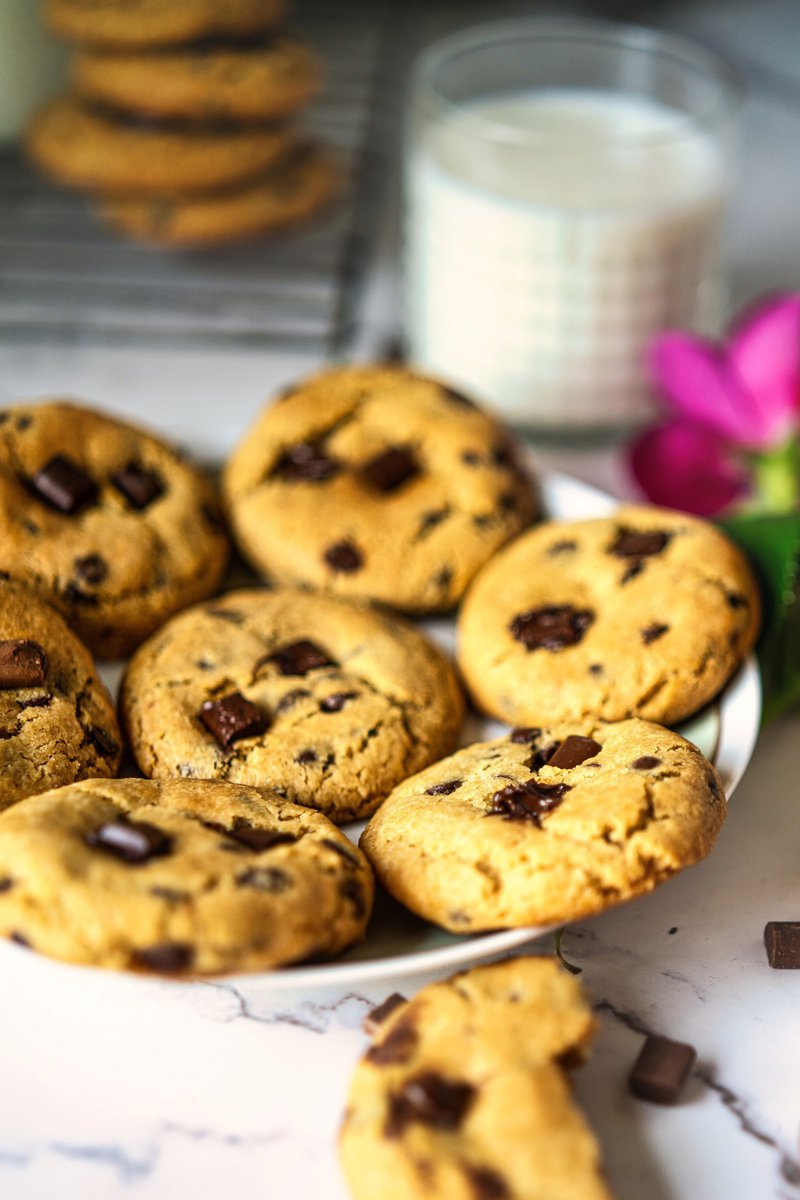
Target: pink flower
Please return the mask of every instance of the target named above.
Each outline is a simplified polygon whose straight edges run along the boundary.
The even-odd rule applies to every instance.
[[[800,407],[800,293],[771,296],[734,323],[724,344],[716,344],[688,333],[667,332],[657,338],[650,348],[649,365],[653,379],[676,415],[642,434],[632,446],[630,463],[636,481],[650,500],[707,516],[719,511],[748,490],[748,474],[740,451],[766,451],[781,445],[795,429]]]

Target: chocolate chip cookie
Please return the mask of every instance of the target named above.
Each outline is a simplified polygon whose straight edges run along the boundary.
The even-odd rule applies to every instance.
[[[330,958],[362,936],[372,904],[373,884],[369,867],[357,849],[321,815],[298,807],[264,790],[208,782],[129,780],[90,780],[32,797],[0,816],[0,935],[55,958],[110,968],[187,975],[266,969],[317,957]]]
[[[369,814],[399,781],[454,747],[464,707],[452,668],[442,654],[411,626],[364,605],[290,589],[272,590],[239,591],[192,609],[171,621],[137,652],[128,668],[121,691],[121,712],[136,759],[146,775],[159,778],[190,776],[270,787],[293,802],[318,808],[338,823]]]
[[[544,958],[520,958],[474,969],[423,989],[413,1000],[397,1006],[379,1026],[373,1043],[355,1070],[340,1138],[340,1157],[354,1200],[412,1200],[434,1197],[462,1200],[610,1200],[597,1142],[574,1102],[568,1071],[583,1062],[596,1024],[575,980]]]
[[[512,724],[541,724],[555,721],[618,720],[633,715],[665,723],[675,723],[699,709],[721,689],[754,645],[760,618],[759,596],[753,573],[740,551],[714,526],[685,514],[651,507],[631,506],[603,519],[544,523],[503,551],[477,577],[464,602],[458,622],[459,664],[475,700],[485,711]]]
[[[456,933],[574,921],[646,892],[709,854],[726,815],[726,799],[718,773],[694,745],[668,729],[634,718],[620,723],[516,729],[508,737],[471,745],[397,786],[368,825],[360,842],[383,885],[410,910]]]
[[[97,674],[91,656],[59,614],[26,586],[0,581],[0,811],[27,796],[89,777],[115,776],[121,756],[121,739],[112,702]]]
[[[145,0],[46,0],[45,17],[50,29],[58,36],[90,45],[129,47],[146,47],[166,45],[217,36],[242,37],[261,34],[279,24],[285,15],[285,0]]]
[[[272,233],[308,220],[328,204],[336,190],[339,175],[329,157],[316,148],[308,148],[260,179],[233,191],[200,196],[129,198],[108,196],[100,202],[99,213],[107,222],[127,235],[152,244],[182,246],[226,244]]]
[[[374,366],[331,369],[299,385],[263,412],[229,461],[224,484],[229,513],[241,548],[258,570],[282,582],[298,582],[347,595],[370,597],[410,612],[446,611],[456,603],[476,571],[505,541],[529,522],[536,508],[531,483],[518,464],[507,433],[496,421],[446,385],[400,368]]]
[[[92,409],[57,401],[0,410],[0,576],[28,583],[53,604],[95,653],[106,658],[122,657],[177,610],[213,592],[227,562],[228,548],[213,490],[203,477],[160,441],[134,427]]]
[[[148,51],[125,51],[87,48],[76,55],[72,70],[73,87],[82,97],[126,111],[158,117],[175,117],[193,121],[212,121],[222,119],[261,121],[285,119],[310,101],[319,89],[322,73],[319,59],[301,43],[283,37],[254,39],[241,43],[210,40],[201,44]]]
[[[31,159],[61,183],[102,193],[120,192],[132,196],[204,192],[234,186],[262,175],[292,150],[292,135],[282,127],[200,125],[144,120],[97,108],[69,94],[52,101],[35,116],[26,132],[26,148]]]

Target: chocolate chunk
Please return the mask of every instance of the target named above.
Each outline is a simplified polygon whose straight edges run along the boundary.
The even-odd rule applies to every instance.
[[[736,610],[749,607],[747,599],[743,594],[730,591],[726,595],[726,599],[728,604],[731,609]]]
[[[165,942],[155,945],[135,950],[133,956],[133,965],[139,967],[159,972],[170,973],[182,972],[190,967],[194,958],[193,948],[189,944],[182,942]]]
[[[565,539],[556,542],[551,545],[547,552],[548,556],[555,557],[568,553],[574,552],[577,548],[577,543],[573,540],[569,539]]]
[[[398,993],[393,993],[384,1001],[368,1013],[363,1022],[363,1028],[365,1032],[371,1035],[375,1034],[380,1027],[390,1015],[407,1002],[405,997]]]
[[[644,566],[642,560],[633,560],[626,568],[621,578],[621,584],[625,584],[642,573]]]
[[[445,566],[440,569],[436,574],[433,579],[434,586],[439,590],[446,590],[450,587],[453,577],[453,569]]]
[[[367,1051],[366,1060],[378,1066],[402,1064],[408,1062],[416,1048],[419,1035],[413,1021],[408,1017],[401,1017],[382,1041],[376,1043]]]
[[[42,647],[34,641],[23,639],[0,641],[0,690],[10,690],[19,688],[40,686],[44,684],[47,670],[47,657]]]
[[[449,517],[451,511],[449,507],[445,507],[441,509],[430,511],[422,516],[417,533],[417,538],[422,538],[426,536],[436,527]]]
[[[678,1099],[695,1061],[696,1053],[693,1046],[650,1034],[646,1040],[629,1076],[629,1086],[632,1093],[639,1098],[661,1104],[673,1104]]]
[[[268,661],[275,662],[281,674],[285,676],[304,676],[313,670],[337,665],[319,645],[307,639],[302,639],[280,647],[262,661]]]
[[[300,689],[294,689],[286,693],[277,704],[274,710],[276,714],[281,714],[289,710],[297,704],[301,699],[309,697],[312,694],[306,689],[298,688]]]
[[[49,692],[43,695],[23,700],[17,700],[18,708],[23,711],[29,708],[41,708],[48,707],[52,703],[53,697]]]
[[[547,761],[547,765],[564,770],[569,770],[594,757],[601,752],[602,746],[591,738],[574,735],[569,735],[558,747],[554,753]]]
[[[541,818],[558,807],[564,794],[571,788],[567,784],[544,784],[531,779],[526,784],[511,785],[496,792],[492,798],[488,814],[501,816],[505,819],[528,820],[541,827]]]
[[[251,887],[258,890],[276,894],[284,892],[292,886],[292,879],[285,871],[275,867],[256,867],[248,870],[235,878],[238,886]]]
[[[343,539],[327,548],[324,554],[325,561],[333,570],[349,574],[358,571],[363,565],[364,560],[362,552],[353,542],[347,539]]]
[[[543,731],[537,727],[515,727],[510,733],[509,738],[512,743],[521,744],[526,744],[535,742]]]
[[[463,780],[459,779],[452,779],[441,783],[433,785],[425,790],[427,795],[449,795],[462,786]]]
[[[119,752],[119,747],[115,739],[105,730],[99,727],[92,726],[86,729],[85,734],[86,738],[104,758],[113,758]]]
[[[421,468],[412,451],[406,448],[391,448],[372,459],[361,468],[361,478],[369,487],[386,494],[396,491],[411,479],[420,474]]]
[[[800,921],[771,921],[766,924],[764,932],[764,938],[768,961],[771,967],[777,969],[800,969]]]
[[[364,916],[366,912],[366,907],[363,889],[359,881],[354,878],[348,878],[343,881],[340,888],[342,896],[352,904],[356,917],[360,918]]]
[[[98,600],[95,595],[89,594],[82,590],[75,582],[71,581],[66,586],[63,594],[65,601],[72,605],[84,605],[92,607],[97,606]]]
[[[434,1072],[421,1073],[407,1080],[400,1091],[390,1096],[388,1117],[385,1132],[387,1137],[399,1136],[411,1122],[416,1121],[440,1130],[453,1131],[459,1128],[475,1096],[475,1090],[471,1085],[449,1080]]]
[[[199,714],[200,720],[214,737],[222,749],[226,749],[235,741],[263,733],[267,724],[266,719],[259,709],[238,692],[233,692],[217,700],[204,701]]]
[[[644,644],[648,645],[659,639],[669,630],[670,626],[666,624],[660,624],[654,623],[642,630],[641,635]]]
[[[2,877],[0,880],[0,894],[8,892],[13,886],[13,880],[9,877]]]
[[[500,494],[497,501],[499,510],[506,513],[514,511],[517,506],[517,497],[515,492],[507,491]]]
[[[352,691],[344,691],[328,695],[320,701],[320,711],[328,713],[335,713],[341,711],[347,702],[358,697],[359,693]]]
[[[540,768],[549,763],[553,755],[558,749],[559,743],[553,741],[535,750],[527,765],[531,771],[537,772]]]
[[[337,854],[347,862],[354,865],[361,865],[361,861],[354,849],[350,849],[348,845],[330,838],[322,838],[320,844]]]
[[[88,846],[106,851],[125,862],[131,864],[143,864],[155,858],[164,856],[169,853],[172,847],[172,839],[160,829],[150,823],[131,821],[121,817],[107,822],[97,829],[86,834],[84,840]]]
[[[464,1170],[472,1190],[474,1200],[507,1200],[512,1194],[503,1178],[491,1168],[474,1166],[465,1163]]]
[[[244,614],[238,610],[227,608],[208,607],[205,611],[210,616],[218,620],[221,620],[238,626],[243,624],[245,619]]]
[[[626,527],[621,527],[608,552],[619,557],[639,559],[659,554],[665,549],[672,535],[663,531],[644,531],[636,530]]]
[[[130,462],[125,468],[111,475],[111,482],[136,511],[143,511],[164,493],[165,486],[158,472],[149,470],[134,462]]]
[[[569,605],[545,606],[539,609],[526,611],[520,614],[514,619],[509,627],[513,637],[524,645],[528,650],[543,649],[554,650],[579,643],[594,620],[594,613],[586,609],[579,610]]]
[[[514,465],[514,452],[510,443],[497,443],[492,449],[492,459],[495,465],[499,467],[506,467]]]
[[[23,948],[32,949],[32,944],[28,938],[25,935],[18,931],[12,931],[9,936],[11,941]]]
[[[593,676],[598,677],[604,675],[604,668],[602,664],[598,663],[593,663],[588,667],[589,673]]]
[[[74,564],[75,571],[83,582],[95,585],[101,583],[108,575],[108,566],[104,559],[98,554],[94,553],[75,559]]]
[[[341,461],[325,452],[319,442],[296,443],[286,450],[276,464],[274,474],[282,479],[309,482],[320,482],[334,477],[342,471],[343,465]]]
[[[250,850],[259,853],[279,845],[295,843],[297,839],[294,834],[250,826],[242,824],[229,829],[223,827],[226,836]]]
[[[662,764],[662,760],[656,757],[644,755],[638,758],[631,763],[631,768],[645,771],[654,769]]]
[[[461,458],[464,463],[470,466],[479,466],[482,461],[482,457],[479,452],[472,450],[462,451]]]
[[[294,757],[294,762],[300,765],[308,765],[317,762],[318,758],[316,751],[310,748],[302,751]]]
[[[21,432],[27,430],[31,425],[34,419],[29,415],[24,415],[17,418],[16,425],[16,429]]]
[[[33,488],[42,500],[63,514],[72,515],[77,513],[95,500],[98,493],[97,485],[85,471],[64,455],[56,455],[47,462],[34,476],[31,482]]]

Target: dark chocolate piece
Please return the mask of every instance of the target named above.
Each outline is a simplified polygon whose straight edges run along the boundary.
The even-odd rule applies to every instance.
[[[0,690],[8,690],[44,685],[47,671],[47,657],[42,647],[34,641],[23,639],[0,641]]]
[[[554,753],[557,751],[559,744],[553,741],[535,750],[527,764],[531,771],[536,772],[549,763]]]
[[[511,732],[509,736],[510,742],[518,744],[526,744],[535,742],[542,732],[541,728],[535,727],[515,727]]]
[[[771,967],[777,969],[800,969],[800,921],[771,921],[766,924],[764,932],[764,938],[768,961]]]
[[[281,674],[285,676],[304,676],[313,670],[337,665],[317,643],[307,639],[301,639],[280,647],[262,661],[268,661],[275,662]]]
[[[209,700],[203,703],[199,715],[201,721],[223,749],[227,749],[233,742],[246,737],[256,736],[264,732],[267,723],[264,714],[253,704],[238,692],[233,692],[217,700]]]
[[[437,1129],[452,1132],[459,1128],[475,1096],[475,1089],[470,1085],[447,1079],[433,1071],[421,1073],[408,1079],[399,1091],[390,1096],[388,1117],[385,1131],[387,1137],[399,1136],[412,1121],[417,1121]]]
[[[347,702],[358,697],[359,693],[354,691],[343,691],[328,695],[320,701],[320,711],[327,713],[335,713],[341,711]]]
[[[642,531],[624,527],[618,530],[617,535],[608,552],[620,557],[638,559],[655,555],[664,551],[672,535],[663,531]]]
[[[567,784],[542,784],[533,779],[524,784],[514,784],[499,790],[493,795],[488,815],[498,815],[509,820],[529,820],[541,827],[541,818],[559,806],[564,794],[571,788]]]
[[[663,636],[671,628],[666,624],[653,623],[641,631],[642,642],[647,645],[651,644]]]
[[[418,1032],[413,1022],[409,1017],[403,1016],[397,1022],[383,1040],[374,1044],[366,1053],[366,1060],[378,1066],[402,1064],[408,1061],[416,1047],[418,1040]]]
[[[128,820],[121,817],[107,822],[97,829],[86,834],[84,840],[89,847],[104,850],[125,862],[132,865],[139,865],[169,853],[172,846],[172,839],[159,828],[149,823]]]
[[[134,509],[141,511],[147,508],[165,492],[165,486],[159,474],[131,461],[125,468],[111,475],[111,482]]]
[[[63,514],[72,515],[86,507],[96,499],[98,492],[97,485],[85,471],[66,456],[56,455],[47,462],[33,477],[31,481],[32,486],[42,500],[50,506]]]
[[[574,552],[577,548],[577,543],[573,540],[569,539],[565,539],[556,542],[551,545],[547,552],[548,556],[555,557],[568,553]]]
[[[354,865],[361,865],[361,861],[354,848],[350,848],[350,846],[330,838],[322,838],[320,844],[337,854],[347,862]]]
[[[361,469],[361,478],[369,487],[386,494],[396,491],[411,479],[420,474],[421,468],[412,451],[406,448],[395,448],[388,449],[367,462]]]
[[[474,1166],[466,1163],[464,1169],[473,1193],[474,1200],[507,1200],[512,1195],[504,1179],[491,1168]]]
[[[244,825],[240,825],[224,831],[226,836],[250,850],[259,853],[279,845],[295,843],[297,839],[293,834]]]
[[[0,877],[0,894],[8,892],[13,886],[13,882],[12,878],[8,877]]]
[[[343,465],[340,460],[326,453],[319,442],[297,443],[288,448],[278,461],[274,471],[275,475],[286,480],[309,482],[320,482],[334,477],[341,472]]]
[[[570,605],[547,606],[534,610],[528,610],[517,615],[509,627],[513,637],[524,645],[529,650],[543,649],[556,650],[579,643],[594,620],[594,613],[586,609],[576,609]]]
[[[463,780],[459,779],[452,779],[432,786],[426,789],[426,794],[431,795],[449,795],[462,786]]]
[[[165,942],[156,945],[135,950],[133,956],[133,965],[158,972],[169,973],[176,973],[184,971],[190,967],[194,958],[193,948],[187,943],[179,942]]]
[[[83,582],[91,584],[99,584],[107,577],[108,569],[106,561],[98,554],[94,553],[75,559],[74,563],[75,571]]]
[[[390,1015],[398,1008],[407,1002],[405,997],[398,993],[393,993],[383,1002],[368,1013],[363,1022],[363,1028],[366,1033],[373,1035]]]
[[[663,764],[662,760],[656,757],[646,755],[638,758],[631,763],[631,767],[637,770],[651,770]]]
[[[363,555],[359,548],[349,539],[344,539],[327,547],[324,556],[325,561],[333,570],[348,574],[358,571],[363,565]]]
[[[289,710],[297,704],[302,698],[308,698],[311,694],[307,689],[299,688],[287,692],[275,706],[275,714],[281,714]]]
[[[554,753],[547,759],[547,765],[568,771],[600,753],[602,749],[601,745],[591,738],[574,735],[569,735],[558,747]]]
[[[115,739],[105,730],[100,727],[94,726],[86,729],[85,734],[86,738],[104,758],[112,758],[119,752],[119,747]]]
[[[629,1086],[632,1093],[639,1098],[655,1103],[668,1105],[676,1102],[686,1082],[696,1058],[696,1052],[692,1046],[655,1035],[649,1035],[629,1075]]]
[[[294,762],[300,765],[308,765],[318,761],[318,756],[315,750],[309,748],[302,751],[295,756]]]

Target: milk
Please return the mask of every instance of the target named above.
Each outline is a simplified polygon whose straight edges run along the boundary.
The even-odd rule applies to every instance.
[[[641,362],[647,342],[661,328],[694,325],[712,298],[725,185],[720,144],[684,114],[635,94],[573,89],[516,92],[469,102],[416,129],[407,163],[405,241],[405,322],[411,360],[468,388],[518,423],[546,427],[622,425],[641,416],[650,398]]]

